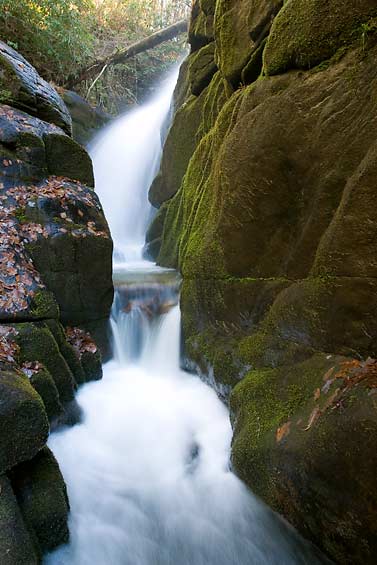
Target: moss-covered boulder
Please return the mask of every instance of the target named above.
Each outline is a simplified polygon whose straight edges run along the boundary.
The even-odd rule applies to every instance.
[[[53,378],[48,370],[43,365],[38,362],[30,363],[32,362],[25,362],[22,367],[23,372],[28,376],[33,387],[42,399],[45,407],[46,412],[50,422],[59,416],[63,411],[63,407],[60,401],[59,393]]]
[[[45,324],[47,325],[53,336],[74,377],[77,384],[83,384],[85,381],[85,374],[76,351],[68,339],[64,327],[56,320],[46,320]]]
[[[21,363],[37,361],[44,365],[50,373],[54,381],[59,394],[59,399],[63,403],[73,400],[76,385],[73,375],[56,342],[49,328],[44,324],[26,323],[24,324],[17,324],[16,328],[17,332],[16,339],[19,346],[19,362]]]
[[[107,318],[111,307],[113,295],[112,274],[112,243],[107,223],[104,217],[102,208],[94,191],[80,183],[58,178],[51,178],[34,188],[33,206],[25,206],[26,221],[43,225],[48,224],[48,237],[40,237],[28,243],[28,251],[37,270],[41,274],[46,285],[54,294],[60,308],[60,318],[65,323],[84,323]],[[100,257],[102,261],[93,261],[91,257]]]
[[[177,112],[175,116],[174,122],[168,134],[165,144],[165,150],[161,165],[161,169],[159,174],[154,181],[149,192],[149,199],[153,206],[160,207],[162,203],[171,198],[178,190],[190,159],[196,146],[196,133],[199,127],[201,119],[201,110],[205,100],[205,95],[206,91],[204,90],[199,97],[191,96],[187,101]]]
[[[15,496],[12,489],[9,479],[4,475],[0,477],[0,561],[2,565],[36,565],[40,562],[25,524]]]
[[[314,0],[310,2],[306,0],[290,0],[285,3],[283,8],[275,20],[269,36],[264,56],[264,69],[267,74],[272,75],[280,73],[293,68],[311,68],[333,56],[338,49],[347,48],[357,40],[361,43],[363,36],[368,34],[368,20],[377,16],[377,7],[374,0],[366,0],[355,2],[344,2],[344,0]]]
[[[162,240],[163,229],[166,216],[167,208],[167,203],[164,203],[158,210],[147,230],[145,241],[145,246],[143,251],[143,255],[151,260],[155,261],[157,258],[160,251]]]
[[[56,459],[50,450],[46,446],[33,460],[22,464],[15,468],[11,474],[12,485],[16,495],[24,520],[39,548],[42,553],[53,550],[58,546],[69,541],[68,518],[69,506],[66,487]]]
[[[173,123],[167,137],[164,147],[160,170],[149,191],[149,201],[157,208],[176,194],[180,187],[191,158],[201,139],[211,130],[222,107],[233,92],[230,86],[220,73],[215,73],[208,87],[203,90],[198,97],[191,95],[183,105],[179,107],[175,114]],[[190,74],[187,69],[188,85]],[[194,54],[189,60],[189,64],[193,60]]]
[[[103,375],[102,366],[102,357],[99,349],[92,337],[89,333],[80,328],[74,327],[67,327],[65,332],[67,339],[73,350],[81,366],[86,382],[88,382],[101,379]]]
[[[202,91],[209,85],[214,74],[216,73],[217,69],[214,58],[215,52],[214,42],[210,44],[205,46],[192,56],[189,65],[189,78],[191,91],[195,96],[199,96]]]
[[[216,62],[223,75],[229,82],[238,87],[241,81],[241,72],[247,64],[252,55],[259,47],[268,34],[274,17],[279,11],[283,3],[282,0],[217,0],[216,5],[214,31],[216,46]]]
[[[45,81],[40,77],[32,65],[16,51],[3,42],[0,42],[0,102],[7,104],[25,111],[29,114],[39,117],[45,121],[56,125],[60,127],[70,135],[71,131],[71,119],[68,111],[62,100],[55,90]]]
[[[231,400],[234,433],[232,460],[237,473],[269,504],[283,514],[310,539],[318,543],[338,563],[374,563],[377,549],[377,529],[375,521],[375,511],[377,500],[375,469],[377,462],[375,443],[377,428],[377,366],[375,361],[364,362],[330,355],[317,354],[298,365],[249,372],[246,377],[234,390]]]
[[[55,133],[46,137],[45,141],[47,164],[49,174],[58,176],[67,177],[73,180],[77,180],[90,187],[94,187],[94,178],[92,162],[87,152],[81,146],[68,136],[63,136]]]
[[[33,458],[46,442],[49,430],[49,426],[46,412],[42,400],[30,383],[26,375],[19,371],[2,366],[0,370],[0,460],[0,473],[4,473],[20,462]]]

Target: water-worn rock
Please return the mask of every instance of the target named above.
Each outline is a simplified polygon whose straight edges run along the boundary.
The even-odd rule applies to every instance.
[[[98,107],[93,107],[84,99],[75,92],[62,89],[58,90],[69,111],[72,119],[72,131],[73,139],[85,147],[90,142],[99,129],[107,125],[111,120],[113,118]]]
[[[29,533],[25,524],[15,496],[11,487],[9,479],[5,476],[0,476],[0,561],[2,565],[37,565],[39,561]]]
[[[241,79],[241,73],[254,52],[258,49],[264,39],[268,35],[273,19],[283,4],[282,0],[217,0],[216,5],[214,32],[216,43],[216,62],[223,75],[228,81],[238,88]]]
[[[51,374],[59,393],[59,397],[62,403],[71,401],[74,397],[74,393],[76,385],[73,375],[66,361],[60,351],[57,343],[48,327],[44,324],[25,323],[16,325],[17,333],[16,339],[20,349],[19,354],[19,363],[37,361],[44,365]]]
[[[174,122],[169,132],[164,146],[169,148],[169,157],[162,160],[160,173],[153,182],[149,192],[149,197],[151,204],[158,208],[165,201],[175,194],[179,188],[189,161],[197,144],[196,133],[200,125],[201,117],[201,110],[205,100],[206,91],[204,90],[199,97],[192,96],[187,101],[176,113]]]
[[[52,550],[61,544],[69,542],[69,532],[67,524],[69,506],[66,487],[56,459],[50,450],[46,447],[31,461],[25,462],[14,469],[11,474],[12,485],[17,497],[21,511],[28,528],[32,533],[42,554]]]
[[[210,43],[202,48],[191,58],[188,71],[191,91],[195,96],[199,96],[202,91],[209,85],[214,74],[216,73],[217,69],[214,58],[215,52],[215,48],[214,43]]]
[[[283,4],[264,1],[233,3],[220,0],[216,4],[214,43],[218,70],[205,92],[206,98],[190,141],[194,150],[180,176],[182,185],[165,202],[162,229],[159,221],[149,229],[161,241],[158,263],[180,269],[183,275],[181,303],[186,367],[197,366],[224,399],[231,399],[234,433],[232,457],[234,470],[257,493],[338,563],[374,563],[376,552],[376,528],[373,516],[377,503],[375,464],[377,346],[376,254],[377,226],[374,215],[376,204],[376,107],[375,103],[377,42],[375,32],[375,3],[287,1]],[[170,136],[181,123],[189,133],[191,117],[184,104],[176,114]],[[168,163],[172,155],[173,137],[164,149],[163,163]],[[163,167],[159,183],[163,186],[170,174]],[[272,76],[260,76],[263,51],[265,72]],[[251,85],[233,91],[240,81]]]
[[[68,111],[64,103],[56,91],[45,81],[40,76],[32,65],[19,53],[6,44],[0,41],[0,102],[7,104],[25,111],[29,114],[36,116],[47,122],[52,123],[62,128],[66,133],[71,134],[71,119]]]
[[[28,377],[28,371],[30,374],[30,382],[39,395],[42,399],[45,407],[46,412],[50,422],[59,416],[63,411],[63,407],[60,401],[59,393],[57,387],[51,374],[43,365],[38,363],[37,366],[26,367],[24,370]]]
[[[47,439],[49,428],[47,416],[42,400],[29,382],[28,378],[21,372],[3,366],[0,371],[0,475],[20,462],[30,459],[43,447]]]

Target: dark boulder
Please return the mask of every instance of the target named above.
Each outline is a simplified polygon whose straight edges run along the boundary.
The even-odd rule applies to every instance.
[[[3,565],[38,565],[40,561],[27,528],[25,524],[15,496],[12,489],[9,479],[4,475],[0,477],[0,563]]]
[[[27,527],[31,531],[41,553],[51,551],[60,545],[69,542],[69,532],[67,524],[68,519],[69,505],[66,487],[56,459],[50,450],[46,447],[32,460],[24,463],[13,469],[11,475],[12,485]]]
[[[16,51],[6,44],[0,41],[0,102],[7,104],[25,111],[29,114],[36,116],[47,122],[52,123],[60,127],[69,135],[71,134],[71,119],[68,111],[64,103],[56,91],[44,80],[39,75],[33,66],[21,55]]]
[[[42,400],[30,383],[26,375],[17,370],[4,367],[0,369],[0,472],[3,473],[24,460],[32,459],[46,442],[49,431],[48,420]]]

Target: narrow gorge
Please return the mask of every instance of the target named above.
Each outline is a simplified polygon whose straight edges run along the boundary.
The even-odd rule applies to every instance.
[[[76,94],[48,84],[19,52],[0,40],[0,565],[256,565],[375,564],[377,557],[377,416],[376,287],[377,71],[377,4],[372,0],[193,0],[188,32],[189,55],[166,76],[148,101],[107,123],[109,116],[85,106]]]

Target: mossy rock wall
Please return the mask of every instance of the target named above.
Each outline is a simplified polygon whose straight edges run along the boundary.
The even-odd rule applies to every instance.
[[[367,22],[377,16],[377,7],[374,0],[351,1],[337,0],[288,0],[274,22],[269,36],[264,56],[265,72],[271,75],[280,73],[292,68],[312,68],[331,57],[340,49],[347,49],[350,43],[356,40],[364,42],[371,30]]]
[[[214,21],[215,60],[218,70],[206,89],[199,122],[195,119],[187,165],[181,168],[179,189],[169,194],[158,222],[159,264],[180,269],[183,276],[181,301],[185,367],[196,368],[231,406],[234,435],[232,453],[233,468],[250,487],[338,563],[374,563],[376,534],[373,516],[377,503],[377,482],[375,478],[376,374],[376,288],[377,224],[374,212],[376,205],[376,67],[377,45],[374,2],[300,2],[234,2],[217,0]],[[190,115],[182,104],[171,127],[171,142],[165,146],[163,161],[174,163],[171,145],[189,125]],[[177,91],[188,92],[190,63],[204,46],[194,44]],[[200,21],[200,3],[195,4],[195,21]],[[163,168],[158,182],[165,183]]]
[[[43,554],[68,540],[68,503],[64,482],[56,462],[46,447],[50,427],[76,423],[81,414],[73,396],[79,384],[102,377],[100,350],[83,328],[91,328],[106,351],[106,329],[113,296],[112,273],[112,243],[108,226],[94,188],[93,167],[89,156],[83,147],[71,138],[71,118],[63,101],[53,87],[44,81],[23,57],[7,45],[0,42],[0,379],[0,562],[5,565],[33,565],[41,562]],[[63,324],[72,326],[82,350],[76,350],[69,342]],[[12,477],[13,492],[4,473]]]

